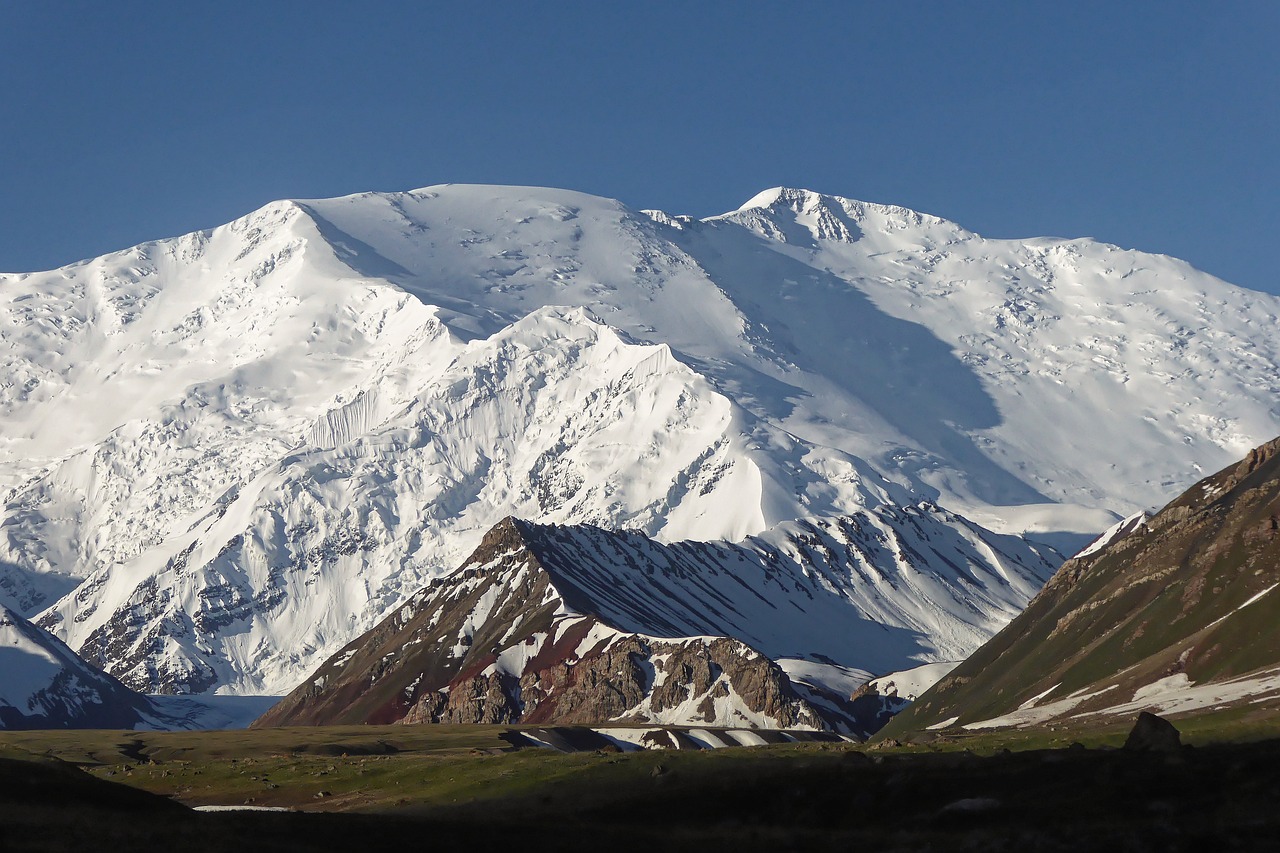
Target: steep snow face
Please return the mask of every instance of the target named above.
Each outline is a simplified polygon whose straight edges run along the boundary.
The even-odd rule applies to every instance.
[[[165,553],[178,555],[141,583],[128,571],[101,568],[84,583],[92,598],[67,597],[43,616],[44,625],[61,626],[85,656],[117,673],[126,683],[168,691],[230,682],[254,692],[287,689],[312,666],[315,651],[349,639],[353,626],[367,627],[430,577],[460,562],[471,532],[504,506],[554,521],[578,518],[659,533],[736,520],[742,533],[760,523],[760,475],[734,426],[745,419],[662,346],[633,346],[576,310],[546,309],[465,348],[388,425],[338,449],[297,449],[181,532]],[[270,679],[237,681],[266,659],[275,669]]]
[[[591,613],[621,631],[661,637],[728,636],[743,641],[774,659],[795,658],[876,673],[900,670],[917,663],[962,659],[1018,613],[1056,566],[1018,537],[996,535],[932,504],[903,507],[882,507],[836,519],[790,521],[738,544],[697,542],[659,543],[635,532],[612,532],[589,526],[562,527],[524,526],[526,540],[572,612]]]
[[[128,564],[150,553],[303,441],[319,418],[348,405],[351,385],[373,385],[388,408],[408,400],[405,375],[451,341],[429,307],[386,284],[361,280],[332,259],[311,223],[293,203],[278,203],[215,231],[147,245],[51,273],[3,277],[0,299],[0,364],[7,381],[0,385],[0,488],[12,484],[0,520],[0,563],[13,567],[1,582],[11,601],[28,614],[49,604],[95,570]]]
[[[1110,527],[1084,548],[1075,554],[1075,558],[1085,557],[1103,550],[1122,538],[1141,529],[1150,519],[1151,515],[1146,512],[1139,512],[1123,519]]]
[[[0,277],[0,596],[139,689],[185,691],[283,689],[424,582],[458,563],[495,521],[513,512],[552,521],[636,527],[662,540],[738,538],[787,520],[932,499],[1000,532],[1096,534],[1124,513],[1157,504],[1185,478],[1278,431],[1279,299],[1241,291],[1174,261],[1083,241],[987,241],[943,219],[790,189],[766,192],[739,211],[706,221],[631,211],[613,201],[557,190],[446,185],[413,192],[274,204],[220,229],[151,244],[49,273]]]
[[[943,346],[930,371],[921,371],[923,356],[910,337],[876,331],[844,346],[846,353],[870,340],[873,358],[860,359],[851,379],[881,404],[881,413],[927,451],[959,462],[968,479],[959,485],[946,464],[919,476],[937,487],[949,505],[1001,530],[1017,524],[1053,524],[1047,517],[1032,521],[1039,508],[991,509],[992,504],[1037,504],[1036,494],[1057,504],[1103,506],[1126,515],[1158,506],[1203,474],[1218,469],[1278,431],[1280,298],[1226,285],[1176,259],[1132,251],[1086,239],[988,240],[940,219],[904,209],[835,198],[801,190],[775,189],[761,194],[733,213],[717,218],[699,233],[712,245],[738,240],[743,227],[768,239],[770,250],[809,270],[792,288],[792,297],[825,286],[844,290],[847,303],[867,299],[876,311],[929,333]],[[798,341],[824,340],[809,322],[795,330]]]
[[[64,644],[0,604],[0,717],[0,729],[53,728],[73,727],[130,728],[157,714],[145,698],[132,693],[110,677],[87,666]]]

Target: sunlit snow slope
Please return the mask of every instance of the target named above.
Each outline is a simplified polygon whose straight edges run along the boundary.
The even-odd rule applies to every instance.
[[[1082,240],[993,241],[912,211],[787,190],[766,191],[738,211],[705,221],[632,211],[615,202],[564,190],[448,185],[412,192],[273,204],[222,228],[150,244],[43,274],[0,276],[0,597],[136,688],[169,691],[283,691],[431,578],[458,564],[503,516],[639,529],[661,540],[739,538],[786,520],[931,499],[1001,532],[1097,533],[1123,514],[1157,505],[1202,470],[1214,470],[1280,429],[1280,299],[1232,287],[1177,261]]]

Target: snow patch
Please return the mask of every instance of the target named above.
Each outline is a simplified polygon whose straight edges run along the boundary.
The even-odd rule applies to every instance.
[[[977,730],[1007,727],[1024,727],[1037,725],[1067,713],[1078,705],[1116,687],[1113,685],[1091,693],[1076,693],[1062,699],[1042,705],[1019,709],[1009,714],[973,723],[966,724],[962,727],[967,730]]]
[[[908,701],[914,701],[927,690],[952,671],[961,661],[944,661],[936,663],[926,664],[920,666],[871,679],[869,683],[880,695],[895,696]]]

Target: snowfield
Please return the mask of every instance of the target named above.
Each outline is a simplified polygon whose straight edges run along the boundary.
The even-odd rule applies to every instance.
[[[767,190],[733,213],[698,221],[563,190],[449,185],[408,192],[274,203],[223,227],[133,248],[51,272],[0,276],[0,599],[133,687],[148,692],[281,693],[433,578],[454,569],[502,517],[637,529],[662,541],[742,539],[784,522],[932,502],[1000,534],[1028,535],[1071,552],[1122,517],[1151,508],[1280,431],[1280,299],[1230,286],[1179,261],[1085,240],[988,240],[935,216],[796,190]]]
[[[64,644],[0,604],[0,729],[57,728],[70,727],[125,728],[180,724],[177,719],[169,720],[143,697],[132,693],[112,678],[87,666]]]

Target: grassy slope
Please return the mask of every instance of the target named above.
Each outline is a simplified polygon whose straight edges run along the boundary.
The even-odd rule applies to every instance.
[[[1185,672],[1193,682],[1220,681],[1280,663],[1280,590],[1237,612],[1248,599],[1280,581],[1280,537],[1275,528],[1280,506],[1280,443],[1272,442],[1263,457],[1248,460],[1202,481],[1151,520],[1148,531],[1136,533],[1087,558],[1069,561],[1021,615],[884,729],[881,738],[901,738],[957,716],[961,724],[1002,716],[1047,690],[1039,705],[1079,692],[1107,692],[1074,708],[1072,714],[1128,700],[1135,688],[1175,672]]]

